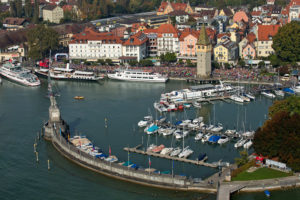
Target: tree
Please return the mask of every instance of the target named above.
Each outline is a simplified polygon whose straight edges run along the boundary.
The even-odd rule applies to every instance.
[[[98,63],[101,65],[105,65],[105,60],[101,59],[98,59],[97,62]]]
[[[55,50],[58,46],[58,33],[54,30],[53,29],[41,24],[34,28],[29,30],[27,33],[27,37],[29,49],[29,57],[35,60],[44,58],[48,54],[50,50]]]
[[[16,10],[17,14],[16,12],[17,16],[18,17],[22,17],[23,13],[22,0],[16,0]]]
[[[256,153],[272,158],[273,157],[278,157],[280,161],[288,164],[292,169],[296,171],[300,171],[300,145],[299,147],[300,139],[300,97],[293,96],[281,101],[276,101],[269,109],[269,115],[270,119],[265,122],[264,125],[257,130],[254,137],[253,144]]]
[[[219,69],[220,67],[219,63],[215,61],[213,61],[212,64],[212,68],[215,69]]]
[[[33,21],[36,25],[39,21],[39,0],[34,0],[34,6],[33,17]]]
[[[293,22],[287,24],[280,28],[279,28],[278,32],[273,38],[273,43],[272,47],[275,51],[276,56],[282,61],[289,62],[293,62],[300,61],[300,22],[295,21],[291,21]]]
[[[165,56],[166,55],[162,54],[160,56],[160,60],[163,64],[165,61]]]
[[[245,61],[242,59],[241,58],[238,62],[238,66],[240,67],[244,67],[245,65]]]
[[[169,52],[164,55],[164,60],[169,63],[172,63],[177,61],[177,58],[175,53],[171,53]]]
[[[10,8],[11,16],[13,17],[17,17],[17,10],[16,1],[10,1]]]
[[[261,61],[258,63],[258,67],[261,68],[265,66],[265,62],[264,61]]]
[[[153,66],[153,62],[150,60],[144,59],[140,61],[139,64],[139,65],[144,67]]]
[[[280,66],[280,62],[281,64],[280,59],[275,55],[273,54],[269,56],[269,60],[270,60],[272,66],[276,68],[276,67]]]
[[[230,64],[229,63],[225,63],[224,65],[225,69],[230,69]]]
[[[138,64],[137,60],[131,60],[127,63],[131,66],[136,66]]]
[[[278,69],[280,76],[286,75],[284,74],[289,74],[289,70],[288,66],[282,66]]]
[[[245,164],[249,161],[248,156],[248,152],[245,150],[239,152],[240,156],[239,158],[235,158],[235,163],[239,166],[241,166]]]
[[[113,64],[113,63],[111,59],[106,59],[105,62],[110,66],[114,65]]]
[[[32,17],[33,10],[32,7],[31,0],[25,0],[24,13],[25,11],[25,17],[30,18]]]

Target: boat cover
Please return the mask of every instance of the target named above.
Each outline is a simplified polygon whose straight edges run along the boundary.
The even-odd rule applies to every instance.
[[[152,125],[154,126],[149,127],[147,131],[152,132],[153,132],[159,129],[160,128],[156,125]]]
[[[283,91],[288,93],[295,94],[295,92],[290,88],[284,88]]]
[[[214,143],[216,143],[220,138],[220,136],[214,135],[210,137],[208,141]]]

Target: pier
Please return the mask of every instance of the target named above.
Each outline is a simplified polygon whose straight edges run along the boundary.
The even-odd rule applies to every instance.
[[[230,200],[230,194],[240,190],[246,186],[242,185],[235,185],[237,184],[229,185],[221,184],[218,189],[217,196],[216,200]]]
[[[209,167],[216,168],[219,166],[216,164],[207,163],[204,161],[208,159],[207,155],[202,161],[193,160],[185,158],[174,157],[167,155],[163,155],[159,153],[156,153],[148,151],[139,150],[138,148],[142,146],[143,145],[139,145],[137,146],[132,148],[126,147],[123,149],[126,151],[140,154],[145,155],[157,157],[166,159],[178,161],[192,164],[204,166]]]

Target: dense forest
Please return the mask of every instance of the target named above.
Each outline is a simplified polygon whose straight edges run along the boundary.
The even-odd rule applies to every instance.
[[[289,167],[296,171],[300,171],[300,131],[300,97],[293,96],[281,101],[276,101],[269,109],[269,115],[270,119],[266,121],[262,127],[257,130],[254,139],[254,148],[257,153],[271,158],[278,157],[280,161],[287,163]]]

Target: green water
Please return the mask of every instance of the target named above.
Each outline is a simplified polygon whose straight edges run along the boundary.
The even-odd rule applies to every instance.
[[[33,150],[33,146],[37,133],[48,118],[49,99],[45,97],[47,90],[46,83],[37,88],[29,88],[17,85],[5,80],[0,87],[0,179],[1,185],[0,189],[1,199],[80,199],[91,198],[104,199],[192,199],[196,198],[215,199],[215,195],[207,194],[177,192],[150,188],[108,178],[80,167],[65,159],[48,143],[42,140],[38,141],[39,162],[37,163]],[[185,82],[170,82],[166,84],[151,84],[105,81],[100,84],[76,82],[55,82],[60,91],[61,95],[57,100],[61,109],[62,116],[70,125],[73,134],[79,134],[86,135],[95,145],[101,147],[106,153],[111,145],[112,154],[117,155],[120,160],[128,161],[128,154],[121,149],[126,146],[135,146],[142,143],[153,143],[177,146],[182,146],[183,142],[174,140],[170,137],[152,136],[148,137],[137,126],[138,121],[150,113],[154,116],[158,116],[153,109],[153,102],[158,99],[161,93],[188,87]],[[216,123],[221,122],[227,128],[254,129],[262,124],[266,118],[268,106],[272,104],[271,100],[261,97],[257,97],[257,101],[244,105],[240,105],[224,102],[218,102],[204,105],[201,110],[190,109],[185,112],[168,115],[171,120],[187,118],[194,118],[199,115],[204,116],[206,122]],[[233,148],[233,142],[222,146],[196,143],[192,135],[185,140],[185,146],[189,145],[195,152],[190,158],[194,159],[200,153],[207,153],[209,162],[221,160],[233,163],[234,157],[238,156],[238,151]],[[174,172],[204,179],[214,173],[215,169],[174,162]],[[172,169],[172,161],[155,158],[151,158],[151,167],[164,171]],[[279,199],[284,196],[294,200],[300,194],[299,190],[289,190],[272,193],[272,199]],[[130,161],[144,167],[148,167],[148,158],[140,155],[130,154]],[[265,199],[264,194],[259,193],[255,194],[235,194],[232,199]],[[84,96],[86,100],[80,101],[72,99],[77,95]],[[51,171],[47,169],[47,159],[50,159]],[[108,118],[108,127],[106,130],[104,120]]]

